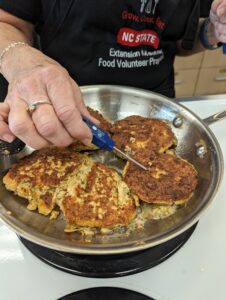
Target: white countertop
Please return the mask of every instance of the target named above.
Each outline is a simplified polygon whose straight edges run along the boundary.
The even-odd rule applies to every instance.
[[[83,289],[93,287],[106,286],[121,287],[137,291],[152,297],[158,300],[226,300],[226,200],[226,175],[225,175],[218,193],[209,209],[200,221],[194,233],[185,245],[171,257],[159,265],[146,271],[131,276],[109,279],[94,279],[81,277],[65,273],[50,266],[41,261],[28,251],[19,241],[16,235],[4,225],[0,221],[0,300],[54,300],[67,294]],[[207,100],[187,102],[183,103],[203,118],[222,110],[226,109],[226,101],[223,96],[216,100]],[[223,153],[226,153],[226,120],[224,120],[212,125],[211,128],[220,142]]]

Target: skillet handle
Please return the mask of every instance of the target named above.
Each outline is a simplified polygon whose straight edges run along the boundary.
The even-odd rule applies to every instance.
[[[218,121],[222,120],[226,118],[226,110],[222,110],[224,111],[219,112],[204,119],[202,120],[208,125],[210,125]]]

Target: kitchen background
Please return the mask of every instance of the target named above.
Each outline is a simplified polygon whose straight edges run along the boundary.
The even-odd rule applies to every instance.
[[[186,57],[177,57],[175,61],[175,81],[176,95],[177,97],[190,96],[194,96],[220,94],[224,94],[226,91],[226,57],[222,53],[222,49],[220,48],[217,50],[207,50],[201,53]]]

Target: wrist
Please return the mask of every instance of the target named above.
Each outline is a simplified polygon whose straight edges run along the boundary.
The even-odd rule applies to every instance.
[[[40,51],[33,47],[29,45],[23,46],[24,45],[19,46],[18,44],[18,47],[12,48],[7,54],[2,61],[1,72],[6,79],[9,83],[17,79],[25,72],[29,72],[39,66],[43,66],[47,63],[57,63],[48,57]]]
[[[203,22],[201,26],[199,35],[200,41],[202,45],[205,49],[212,50],[219,48],[222,44],[217,38],[215,35],[214,25],[212,23],[210,19],[211,18],[206,18]]]
[[[210,19],[207,26],[207,30],[206,34],[210,45],[217,45],[219,43],[221,42],[217,39],[217,38],[215,34],[215,29],[213,24]]]
[[[30,47],[31,48],[28,44],[24,43],[25,44],[21,43],[20,45],[19,41],[15,47],[11,46],[14,43],[10,43],[2,52],[3,56],[1,58],[1,71],[2,75],[6,78],[9,83],[13,80],[15,74],[19,72],[19,66],[23,64],[24,67],[25,61],[23,63],[23,60],[24,52],[28,52],[24,49]],[[7,51],[4,53],[5,49]]]
[[[10,65],[11,61],[15,56],[15,52],[18,51],[19,48],[21,48],[29,46],[26,42],[20,41],[16,41],[8,43],[6,47],[2,49],[0,56],[0,73],[5,77],[9,77],[6,75],[10,73]]]

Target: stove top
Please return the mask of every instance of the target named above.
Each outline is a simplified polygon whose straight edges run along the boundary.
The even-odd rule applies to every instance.
[[[97,287],[99,288],[95,288],[87,289],[73,293],[70,294],[62,297],[62,298],[56,300],[97,300],[107,300],[105,299],[112,300],[123,300],[127,299],[132,300],[154,300],[154,299],[137,292],[126,289],[107,287]]]
[[[43,261],[56,268],[69,273],[86,277],[101,278],[108,278],[124,276],[134,274],[153,267],[161,263],[167,259],[182,247],[189,239],[197,225],[197,223],[190,228],[176,237],[166,242],[152,248],[132,253],[115,255],[103,255],[99,256],[91,255],[79,255],[55,251],[33,243],[21,237],[19,237],[23,244],[36,256]]]
[[[224,176],[221,186],[213,202],[206,213],[202,217],[196,229],[189,239],[182,248],[169,258],[151,269],[129,276],[114,278],[88,278],[74,275],[63,272],[41,261],[26,248],[19,240],[16,234],[7,228],[4,224],[0,222],[0,299],[5,300],[56,300],[75,292],[79,295],[80,291],[87,289],[101,287],[112,287],[125,289],[145,295],[151,299],[162,300],[226,300],[225,280],[226,276],[226,261],[225,257],[226,249],[226,237],[225,233],[226,223],[225,212],[226,214],[226,203],[225,199],[226,189],[226,176]],[[226,108],[226,96],[219,97],[210,97],[182,103],[203,118]],[[212,132],[213,130],[221,146],[223,153],[226,153],[226,120],[211,125]]]

